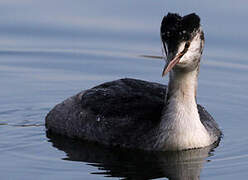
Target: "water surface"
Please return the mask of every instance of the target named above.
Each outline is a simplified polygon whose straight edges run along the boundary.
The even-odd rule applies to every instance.
[[[1,15],[0,20],[0,81],[1,85],[0,96],[0,130],[1,134],[0,149],[0,179],[56,179],[110,179],[128,178],[137,179],[176,178],[189,177],[196,180],[199,175],[202,180],[212,179],[245,179],[248,174],[248,135],[247,131],[248,83],[247,77],[248,67],[246,44],[248,39],[247,32],[247,2],[241,0],[233,1],[211,1],[201,2],[192,0],[185,2],[160,0],[154,1],[142,0],[134,1],[97,1],[93,0],[75,1],[54,0],[50,1],[10,0],[2,0],[0,4]],[[161,46],[159,36],[159,29],[162,18],[169,11],[184,14],[195,12],[200,15],[206,41],[199,81],[198,102],[206,107],[219,124],[224,133],[224,138],[214,152],[207,149],[177,153],[166,153],[158,154],[114,149],[92,144],[75,142],[74,140],[51,137],[46,134],[44,123],[45,116],[54,105],[84,89],[89,88],[103,82],[125,77],[135,78],[163,83],[167,83],[168,78],[161,78],[161,72],[165,62],[150,58],[145,58],[140,55],[161,55]]]

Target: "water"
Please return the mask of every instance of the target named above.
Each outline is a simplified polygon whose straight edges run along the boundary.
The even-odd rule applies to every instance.
[[[247,32],[247,2],[239,0],[235,1],[209,1],[203,2],[191,0],[186,2],[180,2],[160,0],[154,1],[142,0],[134,1],[128,0],[119,2],[113,0],[105,1],[66,1],[62,0],[44,1],[33,1],[1,0],[0,5],[1,14],[0,19],[0,116],[0,175],[1,179],[112,179],[127,178],[131,179],[182,178],[197,179],[198,175],[202,180],[215,179],[245,179],[248,174],[248,151],[247,114],[248,98],[247,94],[248,86],[247,73],[248,68],[246,44],[248,39]],[[44,119],[49,110],[56,104],[82,90],[103,82],[125,77],[136,78],[163,83],[167,83],[167,78],[161,78],[161,73],[164,62],[149,58],[145,58],[140,55],[161,55],[161,48],[159,34],[160,20],[169,11],[185,14],[195,12],[201,16],[203,28],[205,32],[206,42],[201,68],[199,83],[198,102],[206,107],[219,124],[224,133],[224,138],[216,149],[208,155],[208,149],[177,153],[161,153],[157,154],[114,149],[86,143],[79,143],[69,139],[61,139],[47,136],[44,125]]]

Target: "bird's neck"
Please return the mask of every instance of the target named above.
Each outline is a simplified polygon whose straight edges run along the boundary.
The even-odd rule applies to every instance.
[[[186,107],[192,109],[190,110],[197,109],[196,99],[197,87],[198,74],[198,70],[193,70],[195,71],[185,72],[181,72],[171,71],[170,74],[168,88],[166,96],[166,102],[165,102],[168,107],[172,107],[172,106],[176,108],[181,104],[185,105],[189,105]]]
[[[198,68],[194,71],[188,72],[181,72],[171,71],[170,76],[167,93],[165,101],[165,105],[161,119],[159,145],[163,148],[174,150],[188,149],[192,148],[203,147],[209,144],[209,136],[205,128],[201,122],[200,119],[197,107],[196,99],[196,95],[198,74]]]

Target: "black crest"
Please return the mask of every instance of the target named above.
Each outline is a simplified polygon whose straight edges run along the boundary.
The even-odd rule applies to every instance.
[[[174,42],[185,41],[189,40],[192,36],[193,32],[195,32],[200,26],[200,18],[194,13],[184,16],[183,17],[178,14],[174,13],[168,13],[167,16],[164,17],[161,24],[161,36],[162,40],[167,42],[169,43],[173,41]]]

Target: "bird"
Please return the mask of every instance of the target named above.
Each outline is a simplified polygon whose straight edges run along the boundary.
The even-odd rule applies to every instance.
[[[222,136],[222,132],[217,123],[204,107],[198,104],[196,99],[198,78],[200,62],[204,46],[204,33],[200,21],[200,17],[194,13],[182,16],[176,13],[168,13],[162,20],[160,28],[160,35],[162,43],[162,53],[166,63],[162,73],[162,77],[169,73],[169,80],[168,85],[129,78],[125,78],[103,83],[90,89],[84,90],[56,105],[47,115],[45,119],[46,130],[51,134],[57,134],[68,137],[78,139],[94,142],[108,146],[113,146],[131,149],[139,149],[147,151],[177,151],[207,147],[220,142]]]

